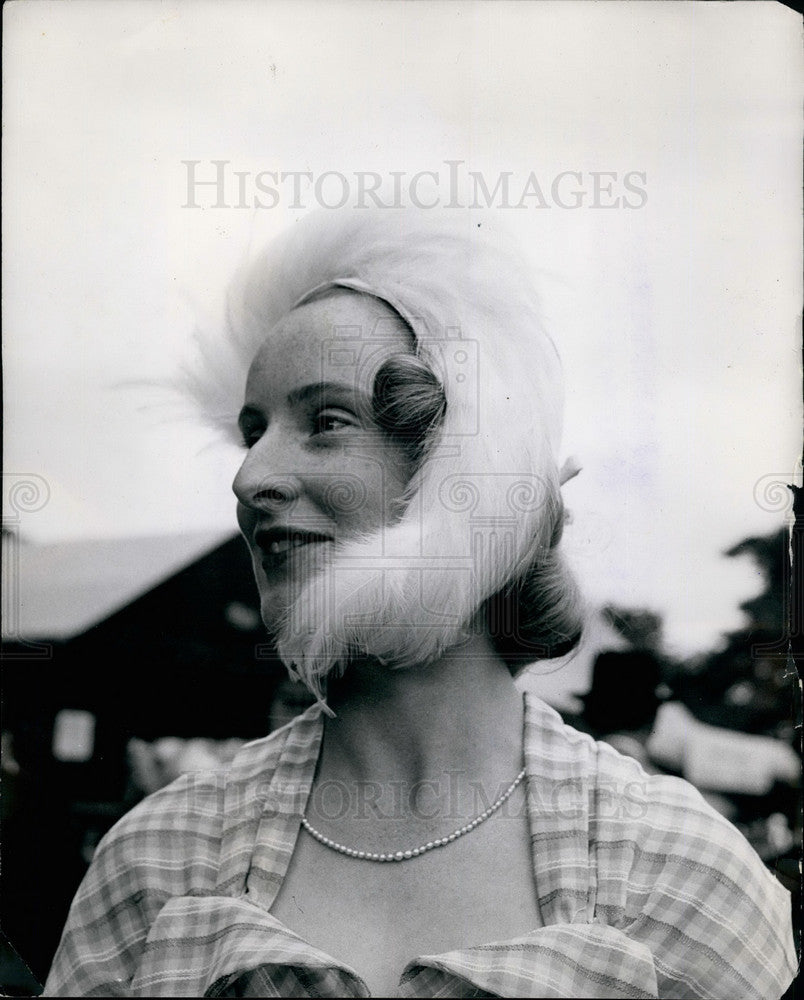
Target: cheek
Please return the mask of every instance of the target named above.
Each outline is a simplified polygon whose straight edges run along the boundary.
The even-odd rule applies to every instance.
[[[326,500],[331,516],[345,529],[358,531],[372,530],[395,522],[402,513],[401,499],[405,491],[412,472],[408,458],[398,449],[382,448],[370,459],[366,458],[353,464],[344,463],[342,470],[331,482]]]

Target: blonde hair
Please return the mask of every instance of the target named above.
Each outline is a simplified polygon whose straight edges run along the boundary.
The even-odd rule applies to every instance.
[[[557,463],[563,404],[562,370],[554,343],[543,329],[531,273],[508,239],[497,237],[463,213],[371,209],[315,212],[274,242],[236,279],[229,296],[229,337],[205,341],[190,386],[208,418],[234,426],[249,365],[271,328],[300,301],[327,284],[366,292],[387,302],[412,329],[412,355],[393,358],[375,378],[375,412],[382,427],[406,438],[418,459],[401,519],[382,528],[382,556],[373,535],[338,543],[326,571],[306,584],[277,632],[277,648],[285,664],[319,695],[326,675],[356,655],[369,655],[399,668],[427,663],[463,639],[479,621],[490,630],[502,656],[514,667],[568,650],[578,641],[582,620],[578,591],[557,550],[564,518]]]

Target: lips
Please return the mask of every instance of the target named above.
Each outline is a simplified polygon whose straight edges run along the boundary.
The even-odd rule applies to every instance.
[[[298,551],[306,549],[310,546],[333,541],[332,537],[324,534],[291,527],[272,527],[267,529],[261,529],[256,532],[254,538],[256,544],[261,551],[263,568],[267,572],[273,572],[283,569]]]

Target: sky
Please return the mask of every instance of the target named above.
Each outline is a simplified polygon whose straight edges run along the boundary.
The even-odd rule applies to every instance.
[[[723,558],[723,551],[747,535],[771,533],[786,522],[779,482],[800,481],[800,174],[802,69],[799,16],[777,4],[669,2],[413,3],[118,0],[114,3],[37,1],[4,6],[4,478],[7,518],[31,545],[92,539],[236,530],[230,484],[240,456],[187,415],[160,387],[192,353],[195,328],[220,321],[226,287],[235,269],[277,233],[315,207],[358,196],[360,171],[411,188],[413,174],[428,171],[417,191],[450,212],[450,169],[471,186],[473,172],[493,194],[477,215],[502,215],[534,263],[548,326],[563,356],[568,386],[564,455],[575,455],[583,471],[563,489],[572,516],[565,547],[590,601],[652,607],[664,615],[668,647],[685,656],[707,648],[742,620],[736,605],[762,587],[751,563]],[[40,499],[9,506],[8,493],[28,481]],[[225,186],[191,185],[188,179],[214,180],[220,168]]]

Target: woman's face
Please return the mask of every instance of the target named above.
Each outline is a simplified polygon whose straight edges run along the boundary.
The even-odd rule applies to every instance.
[[[410,335],[394,312],[376,299],[345,291],[295,308],[272,329],[250,366],[239,424],[247,454],[233,483],[239,526],[250,548],[264,622],[269,629],[276,626],[311,576],[322,569],[334,544],[393,522],[401,514],[403,494],[413,470],[404,448],[380,429],[373,419],[372,402],[374,373],[393,354],[411,351]]]

